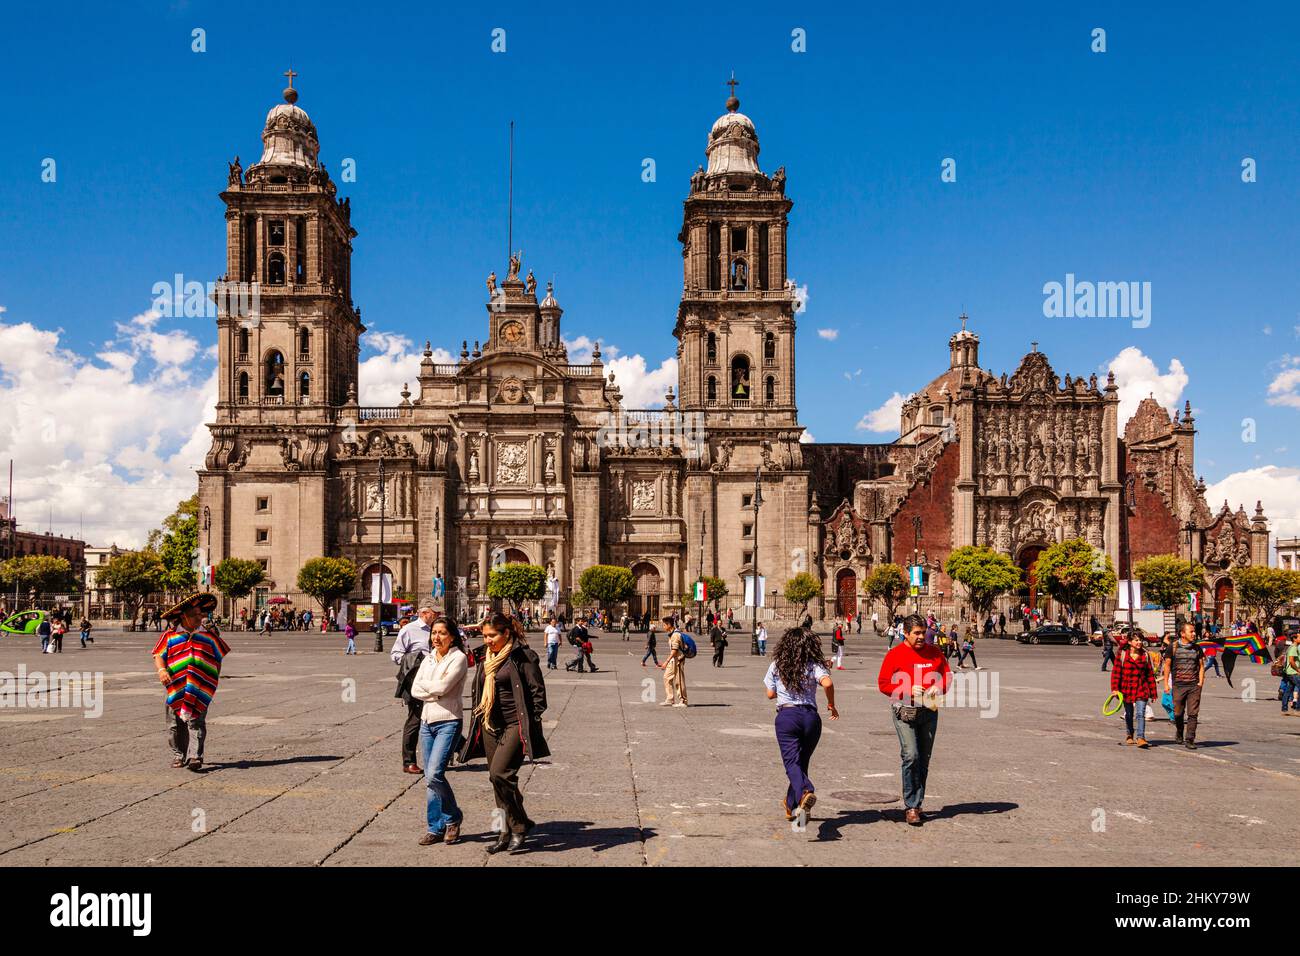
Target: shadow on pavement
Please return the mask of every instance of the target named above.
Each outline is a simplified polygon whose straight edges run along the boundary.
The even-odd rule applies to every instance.
[[[1004,813],[1019,808],[1019,804],[1008,802],[974,802],[960,804],[946,805],[936,812],[925,811],[925,819],[930,820],[944,819],[964,815],[982,815],[994,813]]]
[[[221,769],[246,769],[304,763],[339,761],[346,759],[345,755],[306,755],[302,756],[270,760],[242,760],[227,762],[206,762],[202,772],[208,772]]]
[[[638,843],[652,839],[657,835],[653,828],[629,826],[623,827],[593,827],[591,821],[541,821],[528,837],[529,852],[554,852],[585,848],[598,852],[627,844]]]

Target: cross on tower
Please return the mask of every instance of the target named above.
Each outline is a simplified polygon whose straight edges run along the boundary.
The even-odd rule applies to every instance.
[[[730,88],[730,94],[733,98],[735,94],[735,87],[740,84],[735,78],[733,69],[730,79],[726,83]]]
[[[291,69],[282,74],[288,78],[288,84],[290,89],[293,89],[293,80],[298,74]]]

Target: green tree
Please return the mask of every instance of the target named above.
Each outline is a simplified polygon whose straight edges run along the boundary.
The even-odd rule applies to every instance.
[[[1300,597],[1300,572],[1264,566],[1249,565],[1231,570],[1235,601],[1248,618],[1254,621],[1262,634],[1282,609]]]
[[[297,576],[297,586],[299,590],[315,599],[326,613],[334,602],[351,592],[356,585],[357,570],[352,561],[346,558],[318,557],[305,561]]]
[[[1021,571],[1007,556],[986,546],[967,545],[956,549],[950,554],[945,566],[946,574],[967,588],[968,600],[977,622],[984,620],[990,614],[997,597],[1017,588],[1021,582]]]
[[[1151,601],[1164,609],[1173,609],[1185,604],[1189,593],[1200,591],[1204,577],[1204,568],[1199,562],[1194,564],[1174,554],[1164,554],[1149,557],[1134,564],[1134,577],[1142,583],[1142,599]]]
[[[197,583],[197,574],[195,568],[198,546],[198,493],[178,503],[175,511],[164,520],[161,527],[150,531],[145,549],[156,552],[164,564],[163,588],[172,592],[193,590]]]
[[[580,597],[583,602],[595,602],[603,608],[609,608],[630,599],[635,592],[635,579],[630,569],[622,566],[604,565],[594,565],[583,571],[579,578]]]
[[[491,570],[489,574],[487,592],[490,597],[508,601],[513,614],[518,615],[523,601],[537,600],[544,596],[546,585],[546,569],[540,566],[528,564],[508,564]]]
[[[799,572],[786,583],[783,594],[786,601],[793,605],[799,605],[801,615],[806,614],[808,604],[822,594],[822,584],[817,577],[808,572]]]
[[[1050,596],[1070,609],[1076,617],[1080,615],[1091,601],[1115,593],[1117,579],[1110,557],[1083,539],[1075,538],[1055,543],[1042,552],[1037,560],[1035,569],[1037,582]]]
[[[149,595],[162,591],[165,568],[157,554],[148,550],[123,552],[111,557],[99,572],[98,581],[117,595],[131,612],[130,619],[133,625],[141,607]]]
[[[885,606],[888,622],[892,624],[897,608],[907,599],[909,592],[909,584],[905,573],[899,565],[891,563],[876,565],[863,582],[862,589],[865,595],[873,601],[879,601]]]
[[[227,557],[216,566],[213,576],[215,587],[234,602],[246,597],[265,580],[265,574],[259,561]]]
[[[34,591],[38,593],[63,592],[71,590],[74,584],[71,563],[65,558],[47,555],[27,555],[6,560],[0,564],[0,587],[11,592],[17,584],[19,591],[25,594]]]

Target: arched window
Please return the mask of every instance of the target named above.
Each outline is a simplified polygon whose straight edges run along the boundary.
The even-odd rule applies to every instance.
[[[717,341],[715,332],[710,332],[707,334],[706,347],[706,356],[707,360],[711,365],[717,362]]]
[[[299,351],[304,356],[308,356],[310,353],[311,334],[308,328],[304,327],[299,330]]]
[[[268,285],[283,285],[285,282],[285,259],[283,254],[279,252],[274,252],[269,256],[268,265]]]
[[[775,404],[775,380],[773,376],[768,376],[765,381],[765,400],[767,404]]]
[[[766,332],[764,339],[764,362],[771,365],[775,360],[775,340],[773,332]]]
[[[242,401],[246,401],[249,397],[249,375],[245,372],[240,372],[238,380],[238,398]]]
[[[283,397],[285,393],[284,366],[284,358],[278,350],[273,350],[266,356],[265,367],[265,385],[264,394],[269,397]]]
[[[310,398],[310,372],[303,371],[299,377],[299,398],[305,400]]]
[[[250,340],[250,333],[248,328],[241,328],[239,334],[239,354],[242,356],[247,356],[249,350]]]
[[[731,364],[731,385],[730,396],[732,400],[748,400],[750,396],[750,383],[749,379],[750,365],[748,358],[742,355],[733,357]]]
[[[935,425],[942,425],[944,417],[943,414],[943,408],[940,406],[933,406],[930,411],[930,424]]]
[[[717,398],[717,381],[715,376],[709,376],[707,380],[707,401],[711,404],[716,402]]]

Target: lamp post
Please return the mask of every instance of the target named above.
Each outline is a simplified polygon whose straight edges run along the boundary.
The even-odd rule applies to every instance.
[[[698,580],[701,585],[704,581],[704,558],[705,538],[707,523],[707,513],[702,512],[701,517],[701,526],[700,545],[699,568]],[[702,622],[703,616],[703,600],[697,602],[697,613],[698,617]]]
[[[1200,583],[1195,580],[1195,564],[1193,548],[1194,535],[1198,528],[1190,517],[1182,530],[1187,534],[1189,565],[1189,579],[1195,586],[1199,605]],[[1195,619],[1193,615],[1199,613],[1199,608],[1194,612],[1192,608],[1189,595],[1188,619],[1193,621],[1195,627]],[[1197,627],[1197,637],[1201,636]]]
[[[1134,599],[1132,583],[1132,572],[1130,538],[1130,512],[1135,506],[1135,490],[1136,476],[1133,472],[1129,472],[1126,477],[1125,507],[1123,511],[1124,521],[1123,537],[1124,541],[1128,618],[1129,635],[1132,636],[1134,626],[1133,609]]]
[[[762,502],[761,485],[761,467],[756,469],[754,496],[753,500],[754,516],[754,558],[751,569],[753,602],[751,626],[751,655],[756,656],[760,654],[757,637],[759,602],[759,513]]]
[[[919,542],[921,534],[922,524],[921,516],[917,515],[912,518],[914,530],[914,554],[913,567],[918,566],[919,562],[920,552]],[[917,584],[915,599],[915,613],[920,614],[920,588]]]
[[[374,626],[375,630],[375,652],[381,653],[383,649],[383,634],[382,630],[383,618],[384,574],[384,545],[386,493],[385,472],[385,460],[381,457],[378,464],[379,497],[380,503],[379,584],[377,594],[379,601],[376,610]]]

